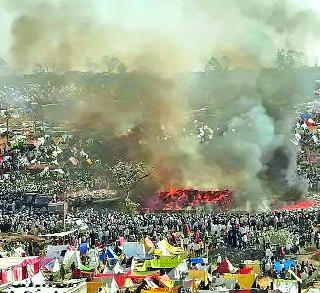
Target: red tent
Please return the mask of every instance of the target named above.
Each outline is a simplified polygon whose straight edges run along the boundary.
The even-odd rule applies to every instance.
[[[239,270],[239,274],[251,274],[253,269],[249,267],[243,267],[245,268],[240,268]]]
[[[226,273],[230,273],[231,271],[232,265],[228,259],[226,258],[223,260],[222,261],[217,268],[217,273],[222,274]]]

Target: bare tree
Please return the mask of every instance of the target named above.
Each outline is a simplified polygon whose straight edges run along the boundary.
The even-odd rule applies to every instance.
[[[101,64],[102,62],[102,66],[106,71],[109,75],[119,73],[125,73],[127,70],[127,66],[116,57],[107,55],[105,55],[102,59]]]
[[[32,72],[36,74],[37,73],[43,73],[48,71],[48,69],[46,65],[40,63],[36,63],[36,65],[35,63],[32,69]]]
[[[276,53],[276,64],[278,68],[285,69],[289,69],[297,67],[302,65],[305,57],[303,53],[294,50],[282,49],[278,49]]]
[[[0,73],[2,73],[6,72],[6,71],[8,67],[8,65],[5,59],[1,57],[0,58]]]
[[[222,68],[222,67],[218,59],[218,58],[215,57],[211,57],[211,58],[207,60],[204,66],[204,72],[212,72],[217,70],[221,70]]]
[[[130,193],[136,186],[140,182],[147,177],[152,173],[152,169],[143,162],[139,162],[127,161],[119,160],[116,164],[110,167],[109,169],[116,184],[118,188],[125,190],[127,194],[127,198],[129,198]]]

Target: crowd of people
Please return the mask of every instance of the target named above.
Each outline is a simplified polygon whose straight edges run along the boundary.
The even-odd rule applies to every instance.
[[[319,149],[320,143],[319,138],[318,127],[320,124],[320,113],[319,109],[314,107],[312,110],[304,113],[300,113],[294,132],[294,137],[293,143],[299,146],[298,154],[297,159],[297,170],[298,174],[304,178],[308,183],[310,190],[318,191],[320,187],[319,182],[320,182],[319,173],[320,154]]]
[[[320,233],[318,226],[320,219],[319,211],[315,209],[306,211],[284,211],[264,213],[244,213],[240,214],[230,213],[206,213],[136,214],[132,215],[108,210],[98,210],[91,209],[83,210],[73,209],[68,220],[70,224],[69,228],[78,228],[73,233],[64,237],[55,237],[51,239],[51,244],[67,244],[73,247],[79,247],[82,258],[83,265],[88,265],[90,252],[91,249],[104,249],[111,246],[120,257],[122,253],[122,246],[125,241],[140,241],[147,238],[151,240],[155,245],[163,240],[167,240],[172,246],[180,247],[188,253],[189,257],[207,257],[211,263],[219,264],[226,257],[230,257],[230,251],[247,252],[245,259],[260,260],[263,274],[275,278],[287,278],[288,271],[283,269],[279,270],[275,263],[281,267],[282,263],[286,258],[301,254],[310,247],[320,248]],[[29,212],[1,216],[1,231],[30,232],[34,229],[46,234],[61,229],[62,218],[57,215],[43,215]],[[44,244],[39,241],[23,241],[1,241],[0,250],[21,248],[26,251],[26,255],[45,255]],[[300,278],[306,280],[316,271],[316,267],[311,262],[306,261],[302,262],[296,262],[291,267]],[[85,243],[87,248],[82,253],[81,248]],[[256,250],[262,254],[255,254]],[[124,258],[123,263],[129,260]]]
[[[319,214],[317,210],[303,211],[284,211],[256,214],[204,213],[158,214],[141,214],[129,215],[124,213],[105,210],[98,211],[93,209],[81,210],[74,209],[70,214],[72,220],[77,218],[86,225],[87,229],[80,232],[76,239],[85,239],[90,245],[115,243],[121,237],[131,241],[139,240],[147,236],[155,242],[167,238],[172,245],[192,248],[196,254],[205,251],[209,251],[219,248],[230,248],[244,250],[248,249],[263,250],[272,249],[274,253],[285,254],[297,253],[306,246],[315,246],[320,247],[320,234],[316,227],[319,221]],[[1,232],[29,232],[33,229],[39,229],[45,233],[56,232],[62,221],[61,215],[45,215],[31,211],[23,210],[23,212],[17,212],[1,215]],[[24,222],[20,221],[23,216]]]
[[[82,139],[63,131],[59,136],[44,132],[36,134],[34,129],[12,132],[7,130],[1,135],[0,176],[0,234],[24,234],[41,235],[61,232],[64,228],[73,231],[70,235],[60,238],[53,238],[53,244],[62,243],[75,247],[87,244],[88,251],[92,248],[104,248],[111,245],[120,256],[122,241],[139,241],[147,237],[155,244],[165,239],[172,245],[181,247],[191,257],[207,256],[210,261],[218,264],[233,251],[247,253],[250,259],[259,258],[263,272],[271,277],[286,277],[287,270],[275,270],[275,261],[281,261],[288,255],[297,255],[303,252],[309,247],[320,249],[320,214],[317,208],[299,211],[282,211],[254,213],[211,212],[195,211],[167,213],[127,213],[101,208],[80,208],[71,205],[67,214],[45,211],[36,207],[36,199],[42,195],[49,197],[52,204],[62,201],[68,192],[70,201],[79,199],[84,203],[89,196],[96,200],[115,196],[114,191],[110,190],[106,176],[106,166],[89,151],[92,140]],[[293,142],[298,148],[297,166],[299,175],[306,179],[311,190],[319,190],[319,164],[320,160],[318,130],[320,123],[320,110],[300,114],[294,132]],[[0,251],[13,251],[19,247],[30,256],[45,254],[43,241],[18,240],[0,240]],[[310,277],[316,270],[312,263],[302,262],[294,266],[295,273],[304,280]],[[201,122],[195,121],[198,141],[202,143],[213,138],[213,130]],[[127,164],[118,164],[125,172]],[[14,94],[14,89],[4,89]],[[141,172],[150,172],[141,167]],[[253,252],[260,252],[259,256],[255,256]],[[119,177],[119,172],[112,172]],[[84,256],[83,265],[87,261]],[[131,173],[127,177],[132,178]]]

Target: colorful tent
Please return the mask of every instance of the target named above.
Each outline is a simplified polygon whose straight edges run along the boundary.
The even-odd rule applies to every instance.
[[[183,263],[184,258],[180,256],[160,256],[160,257],[152,259],[153,260],[146,260],[145,263],[145,267],[147,268],[151,268],[155,269],[160,268],[174,268],[178,266],[182,261]]]
[[[131,257],[144,258],[145,256],[145,254],[144,245],[138,242],[125,242],[123,246],[123,251],[127,257]]]
[[[225,280],[231,280],[229,279],[236,280],[239,285],[241,289],[248,289],[252,288],[252,286],[256,278],[256,275],[254,274],[232,274],[228,273],[223,275]]]
[[[218,265],[217,270],[216,268],[217,273],[221,274],[230,273],[234,273],[238,270],[235,268],[234,268],[230,261],[226,258]]]
[[[40,266],[40,257],[7,257],[5,258],[0,258],[0,273],[1,271],[0,279],[3,284],[13,281],[18,281],[26,279],[28,277],[29,273],[36,274],[39,272]],[[28,271],[28,266],[30,270]]]
[[[116,253],[114,251],[112,247],[108,247],[105,254],[108,258],[114,259],[118,259],[118,257]]]
[[[188,273],[188,278],[189,280],[204,281],[206,284],[208,280],[208,275],[207,271],[203,270],[189,270]]]
[[[153,243],[149,237],[145,237],[144,242],[144,251],[147,253],[152,253],[154,251],[155,247]]]
[[[196,258],[191,258],[190,261],[192,264],[208,264],[208,259],[206,258],[198,257]]]
[[[178,255],[183,254],[183,249],[180,247],[175,247],[169,244],[167,240],[162,240],[157,243],[157,245],[159,250],[158,253],[159,255],[163,256]]]
[[[249,260],[245,260],[244,263],[248,268],[252,268],[253,272],[259,275],[261,274],[261,272],[260,261],[256,260],[256,261]]]

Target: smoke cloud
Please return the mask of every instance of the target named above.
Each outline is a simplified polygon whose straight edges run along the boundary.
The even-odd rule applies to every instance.
[[[203,188],[229,188],[240,194],[240,199],[250,200],[256,207],[264,199],[279,196],[289,199],[306,193],[306,185],[296,179],[295,155],[297,150],[287,143],[294,105],[303,99],[299,75],[294,72],[266,68],[272,66],[277,48],[283,47],[305,52],[307,58],[311,59],[319,43],[310,44],[315,41],[320,22],[312,7],[294,0],[246,1],[231,0],[223,1],[163,1],[157,6],[139,12],[141,17],[151,13],[151,23],[144,24],[138,17],[135,21],[140,24],[129,28],[131,22],[124,11],[121,19],[104,22],[94,7],[99,1],[71,1],[32,1],[2,1],[3,7],[15,16],[11,28],[11,62],[14,67],[30,68],[36,63],[51,63],[64,71],[81,69],[88,58],[99,67],[101,59],[105,54],[118,56],[129,67],[129,73],[110,78],[104,76],[107,86],[97,85],[93,89],[84,84],[79,84],[87,90],[74,104],[72,115],[78,128],[103,136],[106,156],[110,162],[118,157],[146,161],[155,167],[156,173],[152,183],[146,183],[144,193],[154,191],[169,185]],[[227,72],[180,74],[185,71],[201,69],[204,60],[213,55],[226,60],[230,69],[243,68],[252,70],[235,70]],[[212,128],[214,139],[203,143],[198,143],[194,119],[207,124]],[[205,106],[204,116],[194,115],[194,110]],[[104,8],[117,7],[115,3],[106,1]],[[125,11],[137,12],[132,6]]]

